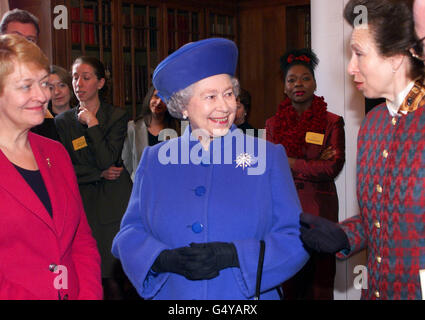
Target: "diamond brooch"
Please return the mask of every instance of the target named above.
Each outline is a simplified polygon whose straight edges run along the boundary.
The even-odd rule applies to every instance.
[[[235,161],[237,164],[236,168],[240,167],[244,170],[245,168],[250,167],[253,163],[253,159],[251,155],[247,153],[241,153],[236,159]]]

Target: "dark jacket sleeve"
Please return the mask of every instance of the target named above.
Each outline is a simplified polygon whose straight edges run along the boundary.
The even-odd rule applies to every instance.
[[[102,171],[107,169],[113,165],[117,165],[117,164],[121,158],[122,149],[127,132],[127,123],[128,119],[126,111],[112,107],[112,111],[107,122],[104,126],[97,125],[87,129],[87,142],[90,149],[93,153],[98,169]]]
[[[101,175],[102,171],[101,170],[97,170],[91,166],[81,165],[74,165],[74,168],[77,178],[79,184],[83,184],[95,182],[101,180]]]
[[[103,103],[97,115],[100,124],[88,129],[78,123],[76,116],[76,110],[72,110],[59,115],[55,119],[55,123],[60,140],[67,150],[71,157],[78,180],[79,184],[96,182],[101,180],[101,172],[113,165],[117,165],[120,162],[122,149],[127,129],[127,115],[126,111],[108,104]],[[74,150],[72,141],[84,135],[87,144],[87,148],[77,152]]]

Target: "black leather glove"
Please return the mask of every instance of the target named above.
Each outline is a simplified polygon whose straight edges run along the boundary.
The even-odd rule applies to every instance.
[[[203,250],[203,255],[208,262],[213,264],[213,267],[218,271],[230,267],[239,267],[239,262],[237,254],[236,248],[233,243],[217,242],[211,242],[207,243],[190,243],[191,248],[197,248]]]
[[[219,274],[212,263],[208,262],[205,250],[197,248],[185,247],[178,248],[169,250],[163,250],[159,255],[152,266],[152,270],[158,273],[169,272],[182,275],[190,280],[199,280],[215,278]]]
[[[327,253],[334,254],[344,249],[350,250],[350,246],[348,238],[346,234],[338,224],[324,218],[307,213],[301,213],[300,217],[301,229],[300,227],[302,241],[307,248],[320,253]]]

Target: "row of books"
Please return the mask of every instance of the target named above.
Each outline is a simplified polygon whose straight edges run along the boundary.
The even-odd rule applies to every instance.
[[[102,21],[100,21],[100,17],[98,15],[98,8],[97,4],[86,4],[83,9],[83,16],[80,15],[80,7],[71,7],[71,17],[72,21],[77,22],[101,22],[107,24],[112,22],[111,17],[111,11],[110,2],[104,1],[101,7],[102,9]]]
[[[147,92],[148,86],[148,82],[147,67],[144,65],[134,65],[135,74],[134,85],[136,92],[136,104],[142,103],[143,99]],[[133,85],[132,76],[132,66],[127,63],[124,67],[124,74],[125,96],[125,103],[131,103],[133,99],[132,98],[132,83]]]
[[[77,44],[81,43],[81,28],[84,27],[84,40],[85,44],[90,45],[98,45],[99,43],[98,25],[96,24],[98,21],[97,13],[97,9],[94,5],[93,7],[87,7],[83,8],[83,17],[80,16],[80,8],[77,7],[71,8],[71,37],[72,43]],[[103,43],[105,47],[109,47],[111,42],[111,26],[107,25],[102,27],[103,31]],[[109,23],[110,19],[110,10],[104,7],[103,15],[104,14],[103,19],[105,23]],[[84,22],[81,24],[81,17]],[[109,7],[109,4],[105,5]]]
[[[175,17],[174,13],[170,12],[168,14],[168,29],[171,30],[175,30],[177,27],[177,30],[188,31],[190,30],[190,19],[188,15],[184,15],[180,14],[177,15],[177,21],[175,21]],[[177,22],[177,25],[174,23]]]
[[[97,38],[97,29],[94,24],[95,20],[95,8],[84,8],[83,13],[83,20],[89,22],[93,23],[83,23],[84,31],[84,40],[85,44],[93,45],[98,43]],[[71,37],[73,43],[81,43],[81,23],[77,23],[74,21],[80,21],[80,8],[71,8]]]
[[[134,22],[132,26],[131,19],[131,15],[126,13],[123,13],[122,16],[122,22],[124,26],[144,27],[145,27],[145,16],[143,15],[133,15],[133,20]]]
[[[134,29],[134,45],[136,49],[146,49],[147,45],[146,40],[147,40],[146,31],[141,29]],[[124,40],[123,46],[126,47],[130,47],[132,42],[131,39],[131,29],[125,28],[123,31],[123,42]]]
[[[195,15],[192,16],[188,14],[179,14],[175,17],[174,12],[168,12],[168,43],[169,53],[179,48],[183,45],[191,41],[195,40],[197,32],[198,34],[197,16]],[[176,39],[176,34],[177,36],[177,42]]]
[[[147,47],[147,32],[150,32],[150,49],[152,50],[156,50],[157,48],[157,31],[153,30],[134,29],[134,47],[137,49],[146,49]],[[127,48],[131,47],[132,42],[131,33],[131,29],[128,28],[124,28],[123,33],[123,48]]]
[[[225,16],[218,16],[217,18],[217,22],[216,24],[212,16],[210,16],[210,28],[211,33],[225,35],[231,35],[234,33],[233,30],[233,18],[231,17],[227,17],[227,20]]]

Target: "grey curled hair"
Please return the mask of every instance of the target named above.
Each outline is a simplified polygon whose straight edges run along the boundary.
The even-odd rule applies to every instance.
[[[193,90],[195,83],[173,94],[166,102],[167,108],[170,114],[174,117],[178,119],[183,119],[183,112],[186,108],[190,101],[193,96]],[[230,76],[233,88],[233,93],[236,98],[239,94],[240,88],[239,80],[235,77]]]

